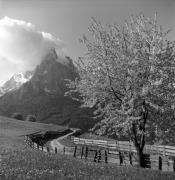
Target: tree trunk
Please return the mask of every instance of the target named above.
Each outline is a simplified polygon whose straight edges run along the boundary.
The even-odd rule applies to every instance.
[[[144,168],[145,166],[145,160],[143,151],[145,143],[145,136],[143,133],[141,136],[137,136],[137,132],[135,123],[133,123],[133,133],[134,137],[133,139],[137,152],[138,159],[139,165],[140,167]]]
[[[141,111],[142,118],[137,122],[138,124],[136,125],[136,122],[133,122],[132,126],[133,138],[133,139],[137,152],[139,164],[139,166],[145,168],[145,157],[143,151],[145,144],[145,127],[147,120],[148,115],[148,111],[146,107],[145,101],[144,99],[142,106],[142,113]],[[140,131],[141,133],[141,134],[137,132]]]
[[[139,148],[137,148],[137,153],[139,164],[140,167],[145,168],[145,160],[143,152],[144,151]]]

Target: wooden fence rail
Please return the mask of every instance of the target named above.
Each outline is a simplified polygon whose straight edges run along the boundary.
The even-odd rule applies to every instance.
[[[34,148],[42,151],[48,153],[53,153],[55,154],[60,153],[70,155],[73,157],[82,159],[86,160],[90,160],[99,163],[116,163],[119,165],[129,165],[129,164],[133,166],[138,164],[137,156],[136,155],[136,150],[133,144],[125,141],[124,142],[118,141],[117,143],[114,141],[91,140],[87,139],[79,138],[72,137],[73,142],[74,140],[75,146],[67,147],[66,146],[61,150],[56,148],[52,149],[48,147],[41,146],[33,142],[32,141],[27,135],[25,139],[26,144],[32,148]],[[146,151],[145,158],[147,162],[146,167],[154,169],[167,171],[171,171],[175,172],[175,147],[169,146],[156,146],[146,145]]]
[[[127,152],[131,152],[135,153],[137,152],[135,147],[133,143],[128,141],[108,141],[87,139],[81,138],[77,138],[73,137],[73,142],[78,145],[86,145],[95,146],[108,149],[111,151],[111,150]],[[145,145],[144,152],[144,153],[155,154],[167,156],[171,156],[175,157],[175,147],[171,146],[155,145]]]

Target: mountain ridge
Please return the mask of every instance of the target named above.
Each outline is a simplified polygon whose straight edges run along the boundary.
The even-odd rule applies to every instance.
[[[16,73],[8,80],[0,87],[0,96],[1,96],[10,91],[16,90],[17,89],[22,86],[22,84],[26,83],[28,81],[32,78],[33,71],[26,71],[25,73],[19,72],[21,73]]]
[[[29,114],[35,115],[38,122],[51,123],[59,125],[64,125],[84,129],[84,130],[92,127],[95,122],[93,119],[93,108],[81,108],[81,104],[77,101],[73,100],[69,97],[65,97],[64,94],[68,89],[65,79],[73,80],[78,77],[77,72],[72,60],[68,57],[65,57],[65,63],[61,63],[64,59],[59,60],[57,55],[55,51],[51,51],[36,68],[30,80],[24,83],[18,88],[12,91],[7,92],[7,93],[0,97],[0,115],[2,115],[10,117],[13,113],[18,112],[22,113],[25,118]]]

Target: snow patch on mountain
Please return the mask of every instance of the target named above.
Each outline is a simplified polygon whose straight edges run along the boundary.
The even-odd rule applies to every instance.
[[[25,83],[30,80],[33,74],[33,72],[31,71],[27,71],[26,73],[22,73],[22,72],[14,74],[13,76],[0,87],[0,96],[1,96],[10,91],[16,90],[17,89],[23,85]]]
[[[26,76],[22,73],[18,73],[14,75],[13,78],[14,81],[19,84],[22,84],[28,81],[29,79],[25,77]]]

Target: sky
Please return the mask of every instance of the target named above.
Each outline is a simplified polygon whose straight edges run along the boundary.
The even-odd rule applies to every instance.
[[[86,50],[84,46],[78,41],[84,34],[88,34],[88,27],[90,24],[91,16],[101,21],[105,24],[115,23],[120,25],[124,24],[124,21],[128,19],[130,15],[137,15],[141,12],[143,12],[145,16],[152,17],[157,11],[158,15],[158,22],[163,26],[165,30],[172,29],[172,31],[169,36],[170,40],[175,40],[175,0],[0,0],[0,84],[9,78],[12,74],[34,68],[38,64],[40,63],[42,58],[49,49],[53,47],[57,49],[58,54],[62,55],[65,54],[69,56],[74,60],[85,54]]]

